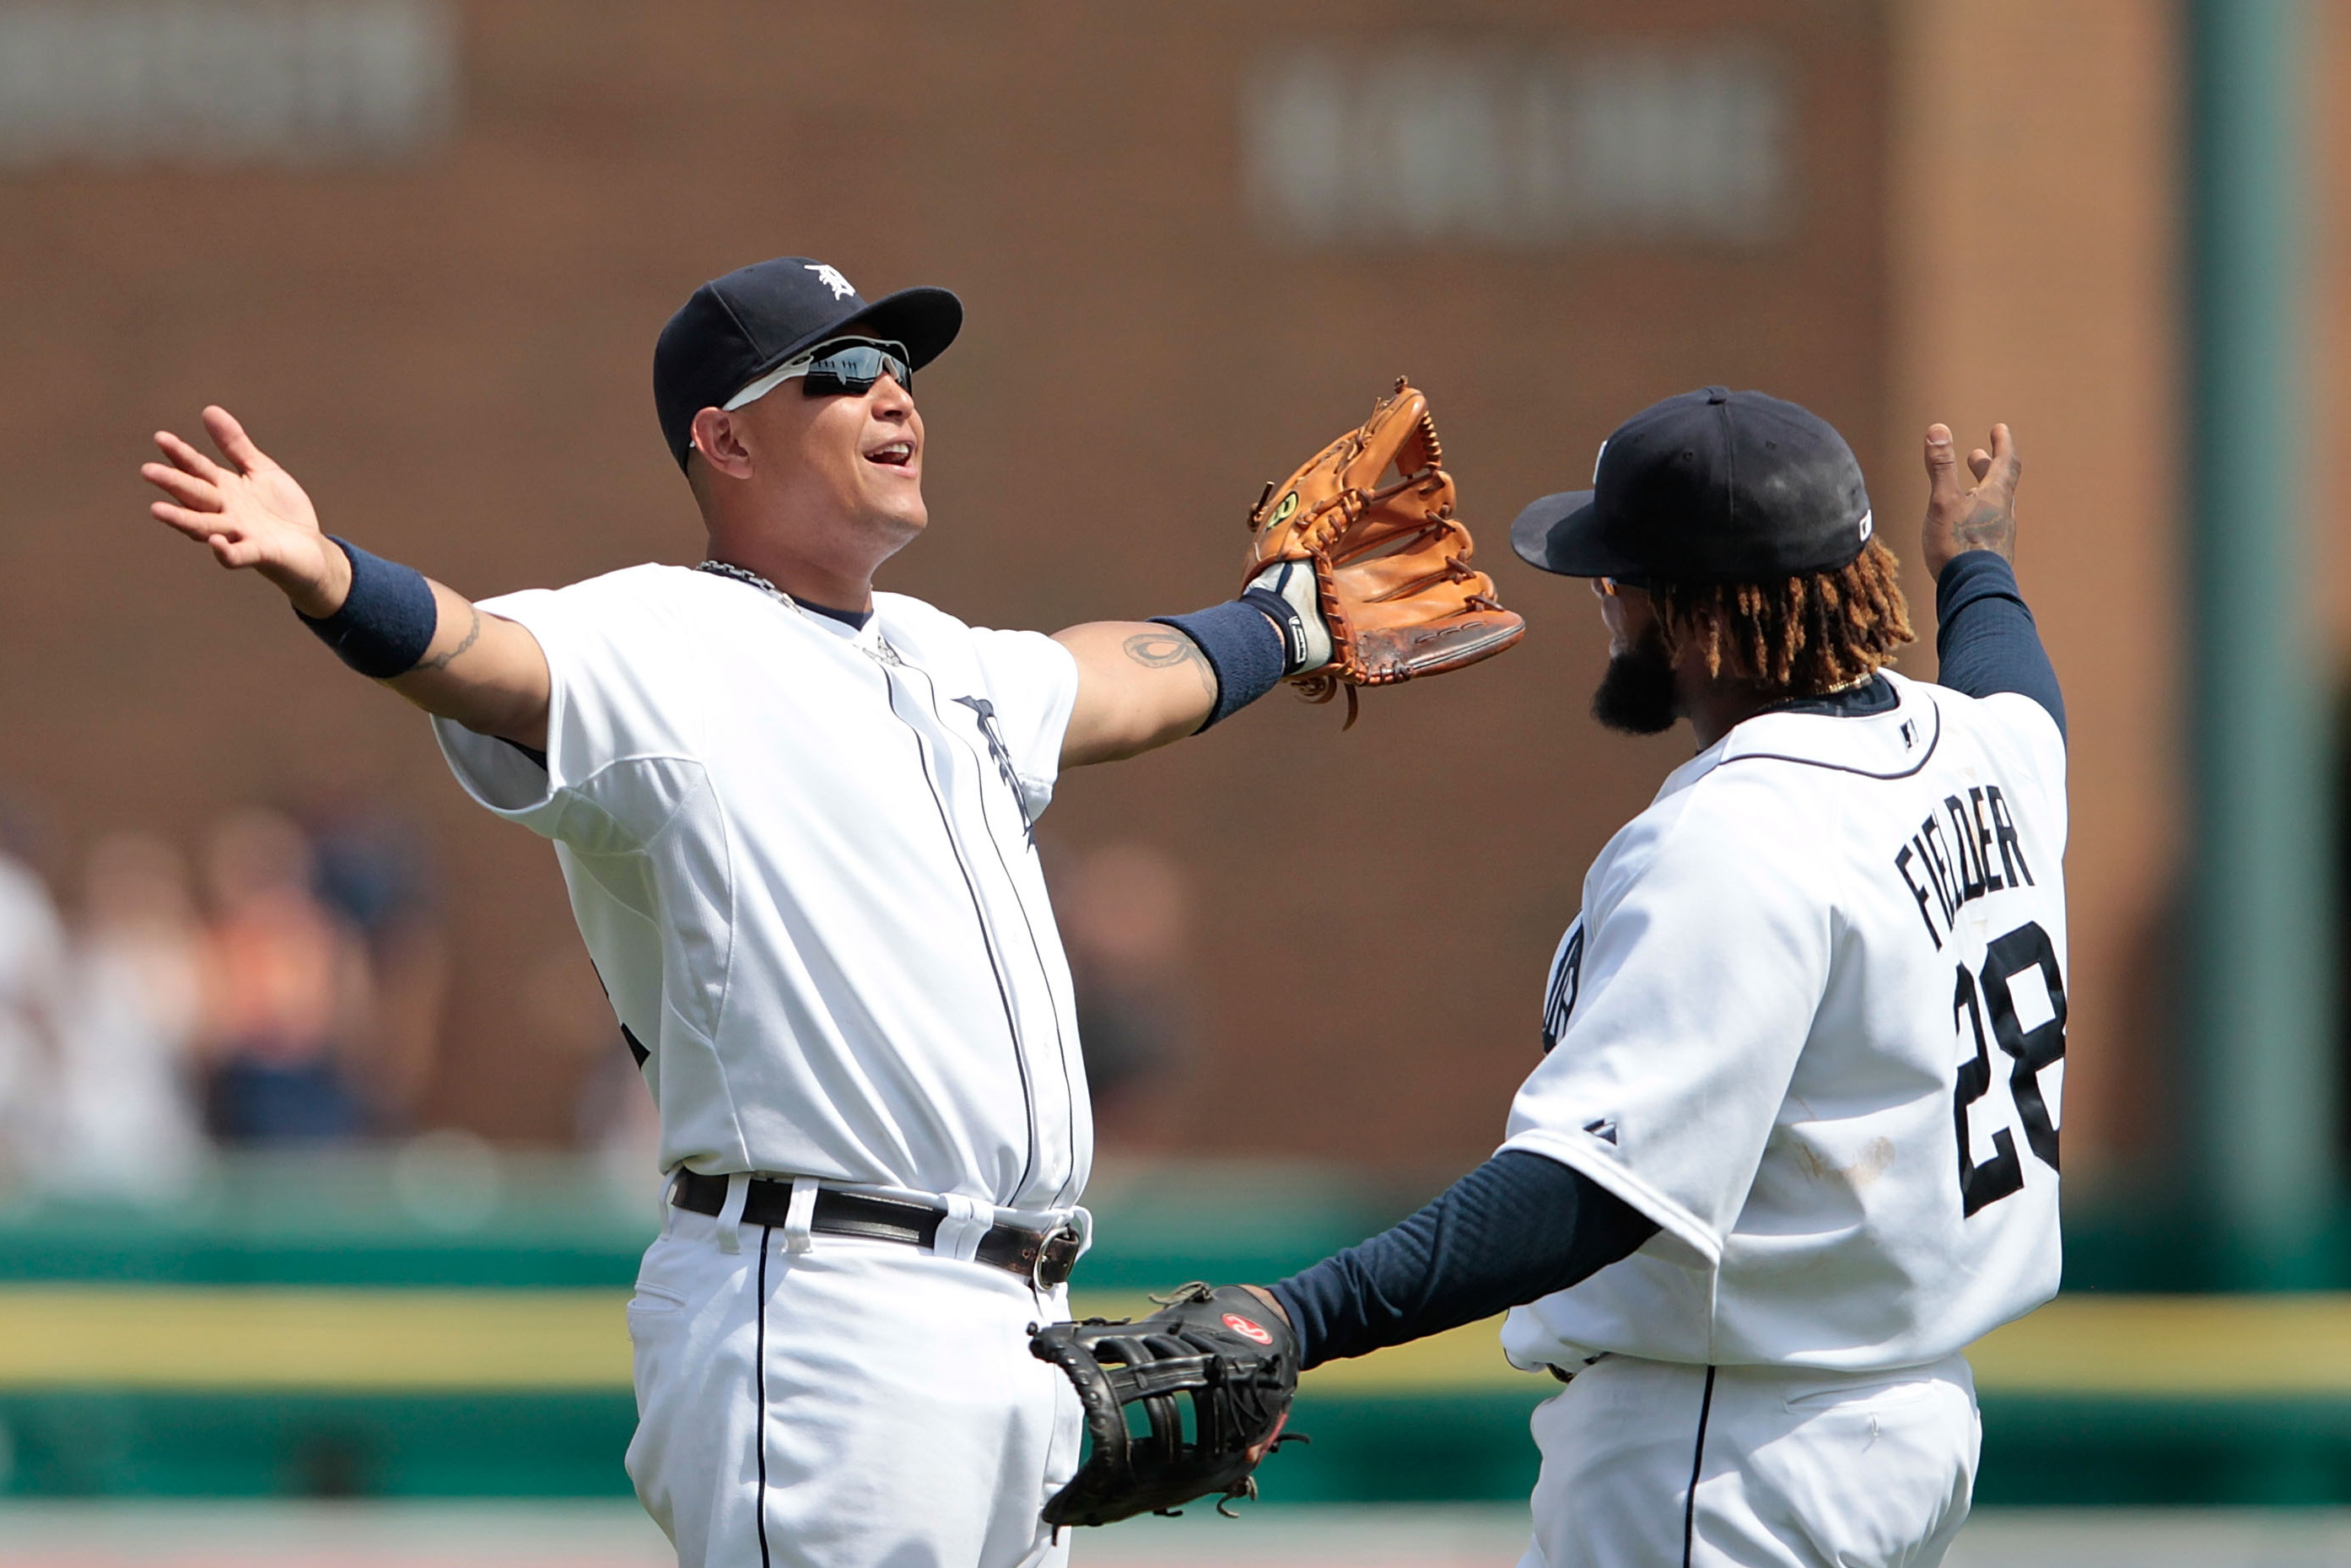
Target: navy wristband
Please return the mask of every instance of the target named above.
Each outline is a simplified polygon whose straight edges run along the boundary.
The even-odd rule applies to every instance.
[[[1176,628],[1197,644],[1217,680],[1217,697],[1197,734],[1264,695],[1283,678],[1287,660],[1287,638],[1261,609],[1238,599],[1180,616],[1152,617],[1153,622]]]
[[[338,537],[329,537],[350,560],[352,580],[342,606],[328,618],[312,618],[297,610],[298,618],[327,644],[346,665],[371,678],[388,679],[409,672],[422,661],[437,629],[438,612],[434,595],[427,580],[413,569],[377,558]]]

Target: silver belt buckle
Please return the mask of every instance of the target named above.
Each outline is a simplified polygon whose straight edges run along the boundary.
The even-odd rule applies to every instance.
[[[1074,1251],[1060,1270],[1060,1278],[1049,1281],[1045,1277],[1048,1267],[1052,1260],[1053,1243],[1066,1239],[1074,1247],[1083,1240],[1076,1227],[1064,1223],[1039,1236],[1029,1272],[1032,1288],[1041,1291],[1049,1291],[1067,1282],[1075,1261]]]

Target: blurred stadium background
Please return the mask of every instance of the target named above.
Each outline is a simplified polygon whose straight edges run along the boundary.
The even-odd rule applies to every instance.
[[[1535,1049],[1539,977],[1593,852],[1649,795],[1681,743],[1604,737],[1583,714],[1604,641],[1582,599],[1509,559],[1501,528],[1525,499],[1578,480],[1620,416],[1694,384],[1758,385],[1813,405],[1854,439],[1890,543],[1914,552],[1919,429],[2014,423],[2028,459],[2022,575],[2064,679],[2074,727],[2067,1295],[1978,1349],[1987,1453],[1965,1563],[2351,1563],[2351,1284],[2335,967],[2351,560],[2343,507],[2351,329],[2351,6],[2341,0],[1477,0],[818,7],[728,0],[0,0],[0,1563],[658,1562],[617,1461],[632,1417],[621,1305],[655,1210],[646,1113],[541,843],[467,807],[413,713],[337,670],[272,600],[145,522],[137,469],[150,431],[224,402],[309,486],[333,527],[479,595],[696,553],[692,507],[654,435],[646,374],[653,332],[698,280],[767,254],[823,255],[872,292],[927,281],[962,292],[971,324],[925,382],[935,528],[886,579],[982,623],[1043,627],[1192,606],[1229,591],[1249,503],[1402,371],[1430,392],[1485,561],[1533,625],[1522,650],[1456,682],[1378,695],[1352,735],[1328,711],[1270,700],[1200,744],[1068,782],[1045,825],[1102,1102],[1101,1242],[1076,1285],[1102,1304],[1190,1277],[1268,1278],[1396,1217],[1487,1154]],[[1087,1561],[1499,1564],[1516,1560],[1539,1385],[1472,1331],[1316,1375],[1252,1521],[1150,1521],[1085,1542]],[[1438,803],[1444,834],[1380,852],[1401,802]],[[1136,923],[1121,894],[1142,883],[1185,892],[1183,920]]]

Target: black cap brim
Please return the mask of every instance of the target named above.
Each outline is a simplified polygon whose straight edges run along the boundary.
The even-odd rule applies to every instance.
[[[1643,566],[1609,549],[1601,537],[1593,490],[1582,490],[1545,496],[1525,507],[1511,525],[1510,539],[1513,549],[1523,560],[1547,572],[1580,578],[1646,576]]]
[[[959,333],[965,313],[957,295],[940,287],[918,287],[898,291],[873,302],[830,329],[823,337],[861,336],[901,343],[907,349],[912,368],[919,370],[943,353]]]
[[[899,343],[906,349],[912,369],[918,371],[942,354],[960,332],[964,313],[958,296],[944,288],[916,287],[894,292],[805,335],[776,351],[742,381],[746,387],[818,344],[841,337],[862,337]]]

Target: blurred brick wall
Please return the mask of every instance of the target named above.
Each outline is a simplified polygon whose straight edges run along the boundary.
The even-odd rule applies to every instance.
[[[1876,488],[1906,497],[1894,510],[1895,537],[1914,538],[1925,425],[1945,420],[1966,445],[1984,443],[1993,421],[2011,423],[2024,458],[2018,570],[2064,687],[2070,731],[2069,1009],[2065,1089],[2066,1175],[2096,1179],[2135,1161],[2160,1173],[2172,1162],[2165,1134],[2177,883],[2184,869],[2179,550],[2186,450],[2176,434],[2182,398],[2178,260],[2176,36],[2172,10],[2135,0],[1903,0],[1896,8],[1895,120],[1887,212],[1895,396]],[[1928,596],[1923,572],[1913,572],[1913,598]],[[1930,649],[1911,663],[1931,673]]]
[[[434,1113],[505,1137],[561,1137],[580,1059],[556,1052],[521,1015],[517,974],[576,945],[549,851],[465,804],[413,714],[336,668],[261,584],[225,575],[145,517],[137,468],[149,430],[222,401],[308,486],[331,527],[477,595],[698,553],[691,503],[654,435],[646,382],[653,333],[702,277],[771,253],[826,256],[870,294],[920,281],[956,287],[971,311],[964,339],[923,381],[934,528],[883,580],[979,622],[1037,627],[1191,608],[1232,591],[1249,503],[1405,371],[1430,392],[1484,560],[1532,625],[1519,652],[1459,677],[1371,697],[1356,730],[1279,695],[1198,743],[1066,779],[1047,827],[1068,844],[1149,835],[1200,870],[1204,1064],[1158,1132],[1176,1146],[1461,1165],[1497,1141],[1510,1091],[1532,1061],[1543,961],[1576,904],[1583,865],[1687,747],[1606,737],[1584,715],[1605,644],[1583,591],[1511,560],[1503,530],[1524,500],[1583,480],[1598,439],[1632,409],[1696,384],[1761,385],[1817,408],[1867,453],[1889,451],[1885,194],[1886,13],[1860,0],[1480,5],[908,5],[890,14],[711,0],[477,0],[466,6],[463,127],[450,150],[421,167],[370,173],[42,172],[0,178],[0,703],[9,737],[0,782],[46,813],[69,848],[117,822],[190,832],[221,805],[258,793],[384,791],[437,840],[462,963]],[[1678,36],[1761,39],[1782,52],[1796,106],[1795,178],[1782,238],[1762,247],[1291,249],[1261,235],[1241,199],[1238,99],[1251,62],[1288,40],[1441,37],[1515,46]],[[1907,474],[1873,476],[1899,549],[1915,487]]]

